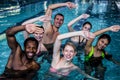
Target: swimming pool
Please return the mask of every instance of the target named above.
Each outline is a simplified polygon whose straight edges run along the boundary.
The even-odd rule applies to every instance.
[[[91,15],[89,19],[88,17],[88,21],[89,21],[92,23],[93,27],[92,32],[93,32],[100,29],[113,25],[118,24],[120,25],[120,15],[119,9],[115,8],[118,7],[114,4],[113,6],[113,2],[108,2],[107,0],[103,0],[98,2],[94,0],[92,4],[92,0],[89,3],[84,0],[74,0],[74,1],[78,6],[76,9],[70,10],[65,7],[63,8],[64,7],[55,10],[53,13],[53,16],[57,13],[59,12],[65,15],[65,21],[63,25],[59,30],[61,34],[66,33],[67,31],[67,23],[74,18],[85,12],[89,13]],[[14,6],[14,9],[3,11],[0,14],[0,35],[2,35],[7,28],[12,26],[17,25],[24,21],[24,20],[34,16],[38,16],[44,14],[44,9],[47,8],[43,5],[45,5],[47,1],[44,1],[36,3],[27,5],[23,7],[18,6],[20,5]],[[120,39],[120,32],[115,33],[111,32],[108,32],[108,34],[110,34],[112,38],[112,42],[110,44],[106,49],[109,53],[113,54],[113,57],[120,61],[120,54],[118,53],[119,51],[120,44],[116,44],[120,42],[119,37]],[[105,60],[104,63],[107,68],[107,70],[105,76],[105,80],[119,80],[120,78],[120,67],[110,62]],[[1,46],[0,53],[0,74],[3,72],[9,56],[10,50],[7,45],[6,40],[5,38],[4,38],[0,40],[0,48]],[[45,79],[43,75],[46,73],[50,66],[50,65],[45,59],[44,63],[41,64],[41,68],[38,73],[38,78],[35,80],[41,80]],[[70,77],[69,75],[68,80],[79,80],[82,78],[81,75],[77,74],[78,73],[73,73]],[[23,41],[24,41],[23,35],[22,33],[18,33],[17,36],[17,38],[21,45],[23,45]],[[78,64],[78,62],[75,57],[73,61],[76,64]],[[50,79],[48,80],[55,80],[55,78]],[[47,4],[49,4],[53,3],[52,1]],[[37,22],[35,23],[42,24],[38,22]],[[54,3],[56,3],[55,1]],[[23,40],[21,40],[22,38]],[[64,44],[64,41],[63,42]],[[113,48],[115,49],[112,49]]]

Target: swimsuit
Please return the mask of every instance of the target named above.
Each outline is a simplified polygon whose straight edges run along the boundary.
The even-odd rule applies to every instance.
[[[92,46],[92,49],[89,54],[85,56],[85,63],[89,64],[90,65],[95,67],[99,65],[100,64],[102,64],[102,60],[105,56],[106,55],[102,52],[101,56],[99,57],[95,57],[93,56],[94,52],[94,48]]]
[[[89,54],[85,56],[84,68],[86,73],[90,75],[92,75],[90,74],[94,71],[96,73],[93,74],[95,78],[97,78],[101,80],[104,80],[104,76],[106,68],[103,66],[102,61],[104,57],[105,59],[104,49],[102,52],[100,57],[95,57],[93,56],[94,52],[94,48],[92,45],[92,48]]]
[[[52,67],[50,68],[50,72],[60,75],[67,76],[69,74],[69,70],[68,72],[60,72],[56,69]]]
[[[50,44],[44,44],[45,48],[48,50],[49,54],[53,54],[53,45],[55,44],[52,43]]]

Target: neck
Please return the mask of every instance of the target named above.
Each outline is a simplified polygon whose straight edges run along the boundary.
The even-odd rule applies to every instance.
[[[64,64],[67,65],[71,64],[71,60],[69,61],[64,58],[62,58]]]
[[[32,61],[26,58],[28,57],[24,56],[23,55],[22,61],[24,64],[24,65],[30,62]]]
[[[54,32],[58,32],[59,27],[58,29],[57,27],[53,25],[53,28]]]
[[[98,52],[102,50],[100,49],[96,46],[95,45],[95,50]]]

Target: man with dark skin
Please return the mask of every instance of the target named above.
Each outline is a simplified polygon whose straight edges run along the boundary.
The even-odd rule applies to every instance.
[[[31,24],[27,24],[29,25],[25,25],[13,27],[7,30],[6,33],[7,40],[9,48],[11,49],[11,53],[6,66],[5,69],[4,73],[1,75],[0,80],[2,79],[3,80],[32,80],[33,77],[37,71],[37,69],[38,71],[40,67],[39,64],[34,61],[34,59],[33,59],[37,51],[38,45],[38,41],[36,39],[31,37],[26,39],[24,43],[24,49],[23,51],[20,45],[17,41],[15,35],[17,32],[25,30],[29,33],[42,33],[42,32],[41,28],[37,27],[35,26],[37,25]]]

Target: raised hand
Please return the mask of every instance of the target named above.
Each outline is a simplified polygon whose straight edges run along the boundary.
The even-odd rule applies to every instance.
[[[76,5],[75,4],[71,2],[67,2],[67,7],[71,9],[76,7]]]
[[[88,14],[82,14],[81,17],[85,19],[86,19],[91,16]]]
[[[110,29],[110,30],[114,32],[118,32],[120,30],[120,26],[118,25],[113,25],[115,26],[111,26]]]
[[[25,24],[25,28],[28,33],[40,33],[41,32],[41,28],[35,26],[38,26],[35,24],[27,24],[26,26]]]

